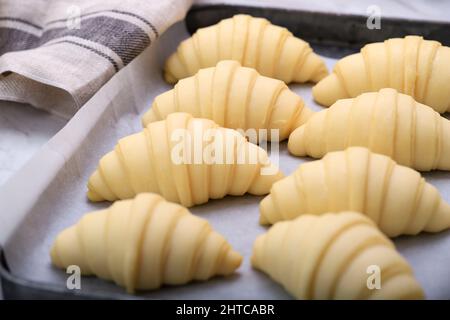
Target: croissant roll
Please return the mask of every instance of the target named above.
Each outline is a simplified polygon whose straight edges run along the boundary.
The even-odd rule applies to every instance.
[[[450,205],[443,200],[435,187],[425,181],[417,171],[397,164],[390,158],[381,154],[371,153],[368,149],[360,147],[351,147],[346,150],[328,153],[323,159],[303,164],[291,175],[274,184],[269,195],[264,198],[260,204],[260,223],[265,224],[272,224],[281,220],[289,220],[304,214],[319,214],[349,210],[363,213],[375,222],[382,232],[391,238],[402,234],[415,235],[422,231],[431,232],[438,232],[450,228]]]
[[[266,233],[257,238],[254,244],[252,263],[254,267],[266,273],[275,281],[279,283],[291,294],[298,299],[347,299],[351,300],[362,299],[424,299],[423,289],[414,277],[412,269],[407,262],[395,249],[393,243],[380,232],[371,220],[356,212],[343,212],[338,214],[328,213],[321,216],[305,215],[291,221],[280,222],[276,224]],[[381,287],[371,287],[369,279],[371,267],[378,267]]]
[[[165,119],[168,114],[175,112],[187,112],[196,117],[211,119],[221,126],[233,129],[256,129],[266,129],[270,135],[271,129],[278,130],[280,140],[285,140],[293,130],[303,124],[313,112],[306,107],[302,99],[288,88],[282,81],[261,76],[253,69],[240,66],[239,62],[229,60],[220,62],[214,67],[200,70],[194,76],[180,80],[173,89],[156,97],[151,108],[143,117],[142,121],[144,126],[152,122]]]
[[[290,135],[288,147],[291,153],[298,156],[308,155],[318,159],[330,151],[342,150],[350,146],[362,146],[367,147],[374,152],[386,155],[397,161],[399,164],[411,167],[421,171],[427,171],[435,169],[450,170],[450,121],[442,117],[430,107],[416,102],[409,96],[399,93],[394,89],[385,88],[377,92],[360,94],[357,98],[339,100],[329,108],[316,114],[304,125],[298,128]]]
[[[294,36],[285,28],[273,25],[267,20],[263,18],[255,18],[248,15],[238,14],[231,18],[225,19],[215,25],[198,29],[191,38],[184,40],[166,62],[164,70],[165,80],[169,83],[175,83],[179,80],[196,74],[199,69],[212,67],[222,60],[236,60],[246,67],[254,68],[264,76],[279,79],[286,83],[295,82],[305,82],[309,81],[316,82],[325,77],[328,73],[325,63],[319,56],[314,53],[308,43]]]
[[[255,195],[263,195],[268,193],[272,184],[282,178],[283,174],[271,163],[265,150],[249,142],[237,131],[220,127],[211,120],[195,118],[186,113],[172,113],[165,120],[152,123],[141,132],[121,139],[113,150],[104,156],[100,161],[98,168],[91,176],[88,183],[88,198],[92,201],[114,200],[132,198],[137,194],[143,192],[152,192],[160,194],[169,201],[179,203],[188,207],[207,202],[210,198],[219,199],[229,195],[242,195],[248,192]]]
[[[124,287],[131,293],[137,289],[142,290],[158,289],[162,284],[179,285],[195,280],[206,280],[216,275],[230,275],[241,265],[242,256],[231,248],[230,244],[219,234],[215,232],[207,221],[190,214],[190,212],[182,206],[165,201],[161,196],[144,192],[131,200],[117,201],[107,209],[88,213],[76,224],[62,231],[57,237],[51,249],[51,257],[53,265],[64,269],[71,265],[79,265],[82,275],[95,275],[103,279],[111,280]]]
[[[439,42],[426,40],[418,36],[408,36],[404,38],[394,38],[378,43],[374,43],[364,46],[360,53],[350,55],[338,61],[332,73],[318,83],[313,89],[313,94],[315,101],[328,107],[340,99],[356,97],[362,93],[372,91],[377,91],[382,88],[393,88],[400,92],[411,96],[417,101],[432,107],[436,112],[443,113],[450,110],[450,47],[442,46]]]

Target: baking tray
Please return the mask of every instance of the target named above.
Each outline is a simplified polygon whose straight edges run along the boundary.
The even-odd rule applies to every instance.
[[[235,275],[224,278],[218,277],[206,282],[195,282],[185,286],[165,287],[160,290],[129,295],[121,288],[111,283],[92,277],[83,277],[81,290],[66,290],[67,274],[51,266],[48,252],[54,238],[59,231],[77,221],[85,212],[106,207],[109,203],[93,204],[86,201],[86,181],[96,166],[101,155],[110,150],[120,137],[141,130],[139,118],[157,94],[170,88],[161,78],[161,66],[167,56],[188,33],[239,12],[267,17],[277,24],[286,26],[296,34],[308,40],[324,56],[338,58],[358,49],[361,44],[386,38],[392,35],[401,36],[411,33],[419,34],[448,43],[449,38],[440,39],[446,35],[447,24],[404,21],[395,19],[383,19],[383,30],[376,34],[365,28],[365,17],[337,15],[301,11],[237,6],[210,5],[199,7],[193,7],[184,21],[172,27],[157,42],[117,75],[91,99],[57,135],[45,145],[2,191],[0,197],[9,203],[0,203],[0,210],[16,210],[18,215],[22,214],[20,221],[9,237],[1,254],[0,267],[4,298],[11,299],[290,299],[289,295],[265,275],[252,269],[249,261],[253,242],[257,235],[267,230],[258,224],[258,204],[262,198],[248,195],[241,197],[229,197],[192,208],[192,212],[208,220],[216,230],[222,233],[245,258],[244,263]],[[400,237],[395,240],[398,249],[412,265],[418,279],[424,287],[428,298],[450,299],[450,231],[437,234],[424,234],[414,237]],[[450,173],[437,171],[423,175],[438,188],[446,201],[450,201]],[[286,142],[280,145],[280,166],[285,175],[290,174],[299,164],[312,159],[291,157],[286,150]],[[312,102],[310,85],[292,85],[291,89],[299,93],[310,107],[316,111],[322,109]],[[326,58],[327,65],[330,69],[336,60]],[[340,32],[338,37],[336,30],[355,30],[359,32]],[[384,25],[402,26],[384,30]]]
[[[337,58],[359,51],[362,46],[367,43],[383,41],[388,38],[401,37],[408,35],[420,35],[429,40],[436,40],[447,46],[450,46],[450,22],[422,21],[407,19],[381,17],[381,28],[371,30],[366,27],[367,16],[358,15],[294,10],[290,9],[259,7],[240,5],[229,5],[223,4],[219,5],[193,6],[186,18],[186,24],[189,32],[193,33],[199,28],[215,24],[221,20],[240,13],[267,18],[274,24],[286,27],[295,35],[309,42],[319,54]]]

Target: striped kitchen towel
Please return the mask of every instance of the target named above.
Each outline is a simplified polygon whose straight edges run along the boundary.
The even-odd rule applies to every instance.
[[[0,100],[24,102],[59,115],[70,117],[104,84],[152,43],[171,25],[184,17],[193,0],[12,0],[0,0]]]

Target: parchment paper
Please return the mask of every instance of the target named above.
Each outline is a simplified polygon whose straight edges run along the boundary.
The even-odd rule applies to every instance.
[[[149,106],[156,95],[171,88],[162,80],[161,67],[166,56],[175,49],[180,40],[188,36],[183,23],[171,28],[158,42],[117,75],[85,105],[81,111],[0,191],[0,243],[4,245],[8,262],[13,275],[43,283],[50,283],[65,288],[68,274],[51,266],[49,255],[49,250],[56,234],[64,228],[77,222],[84,213],[107,206],[109,203],[95,204],[89,203],[86,198],[86,183],[102,155],[111,150],[119,138],[141,130],[140,116]],[[263,233],[266,229],[258,224],[258,205],[262,197],[246,195],[242,197],[229,197],[192,208],[191,212],[208,220],[218,232],[222,233],[244,257],[243,264],[235,275],[225,278],[216,278],[210,281],[194,283],[185,286],[167,287],[157,291],[140,293],[136,296],[126,295],[123,289],[111,283],[91,277],[82,278],[81,291],[119,293],[125,298],[202,299],[285,299],[291,298],[284,290],[265,275],[251,268],[250,259],[253,242],[258,234]],[[414,237],[402,237],[395,240],[398,249],[412,265],[419,281],[424,287],[428,298],[450,299],[450,231],[437,234],[424,234]],[[450,201],[450,172],[434,172],[425,174],[426,179],[437,187],[446,201]],[[300,164],[311,159],[289,156],[284,142],[280,147],[280,167],[287,176]],[[315,110],[322,109],[311,100],[311,85],[294,85],[290,87],[301,95],[309,106]],[[329,69],[336,62],[332,59],[326,59]]]

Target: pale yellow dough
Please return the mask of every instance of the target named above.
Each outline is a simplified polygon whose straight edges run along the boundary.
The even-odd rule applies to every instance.
[[[265,224],[272,224],[281,220],[290,220],[304,214],[319,214],[349,210],[363,213],[375,222],[382,232],[390,237],[394,237],[402,234],[414,235],[422,231],[431,232],[438,232],[450,228],[450,205],[443,200],[435,187],[425,181],[417,171],[397,164],[389,157],[371,152],[367,148],[357,147],[351,147],[344,151],[329,152],[323,159],[303,164],[291,175],[274,184],[269,195],[264,198],[260,204],[260,223]]]
[[[308,43],[294,36],[285,28],[273,25],[267,20],[263,18],[255,18],[248,15],[238,14],[231,18],[225,19],[214,25],[204,28],[198,29],[192,37],[182,42],[175,53],[170,56],[166,63],[164,75],[167,82],[174,83],[183,78],[194,75],[200,69],[214,66],[221,60],[237,60],[244,66],[253,68],[259,71],[262,75],[282,80],[287,83],[294,82],[304,82],[311,81],[316,82],[325,77],[328,73],[325,63],[319,56],[314,53]]]
[[[318,112],[304,125],[298,128],[290,135],[288,147],[291,153],[298,156],[308,155],[317,158],[324,156],[327,152],[345,149],[350,146],[366,146],[374,152],[389,156],[402,165],[408,166],[423,171],[427,171],[435,169],[450,170],[450,121],[442,117],[430,107],[416,102],[408,95],[400,94],[394,89],[383,89],[378,92],[364,93],[354,99],[347,99],[339,100],[328,109]]]
[[[118,201],[106,209],[85,214],[78,223],[62,231],[57,237],[51,250],[52,263],[59,268],[66,268],[71,265],[79,266],[83,275],[95,275],[103,279],[112,280],[132,293],[137,289],[158,289],[162,284],[179,285],[195,280],[206,280],[215,275],[230,275],[241,265],[242,256],[231,248],[230,244],[219,234],[213,230],[207,221],[193,215],[185,208],[179,205],[165,201],[160,195],[144,193],[131,200]]]
[[[313,89],[313,95],[316,101],[322,105],[329,106],[339,99],[355,97],[364,92],[377,91],[382,88],[390,87],[411,96],[417,101],[431,107],[439,113],[450,111],[450,48],[442,45],[436,41],[423,40],[420,36],[408,36],[404,38],[394,38],[378,43],[369,44],[363,47],[360,53],[350,55],[338,61],[332,73],[318,83]]]
[[[165,119],[168,114],[175,112],[187,112],[196,117],[211,119],[221,126],[234,129],[267,129],[270,135],[270,129],[278,129],[280,141],[286,139],[291,131],[303,124],[313,112],[306,107],[302,99],[288,88],[284,82],[259,75],[256,70],[241,66],[238,61],[227,60],[220,62],[214,67],[199,70],[194,76],[180,80],[173,89],[156,97],[151,108],[144,116],[142,120],[144,127],[152,122]]]
[[[305,215],[291,221],[277,223],[266,233],[258,237],[254,244],[252,263],[254,267],[265,272],[275,281],[279,283],[291,294],[298,299],[424,299],[424,293],[419,283],[415,279],[411,268],[407,262],[396,250],[392,242],[381,233],[369,219],[356,212],[342,212],[337,214],[329,213],[321,216]],[[380,276],[380,289],[374,288],[375,280],[369,279],[371,275]],[[379,274],[374,273],[372,265],[379,269]]]
[[[132,198],[137,194],[143,192],[153,192],[161,194],[167,200],[189,206],[205,203],[210,199],[220,199],[227,195],[242,195],[247,192],[256,195],[263,195],[268,193],[273,183],[281,179],[283,175],[270,161],[265,150],[249,142],[237,131],[220,127],[211,120],[195,118],[186,113],[172,113],[165,120],[152,123],[141,132],[124,138],[119,141],[114,150],[104,156],[100,161],[98,169],[91,176],[88,183],[88,198],[92,201],[114,200]],[[177,140],[177,132],[186,133]]]

